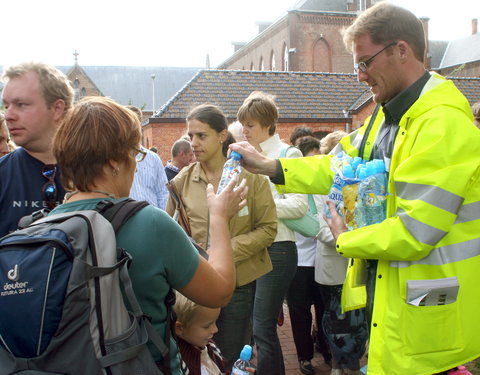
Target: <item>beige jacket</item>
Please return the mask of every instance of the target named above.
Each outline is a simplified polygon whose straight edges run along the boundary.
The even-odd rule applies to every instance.
[[[237,286],[241,286],[253,281],[272,270],[272,265],[266,248],[272,244],[277,232],[277,217],[275,204],[270,189],[269,182],[265,176],[251,174],[244,170],[241,174],[240,179],[246,178],[248,187],[247,206],[234,216],[230,221],[229,225],[236,268]],[[190,224],[193,239],[204,247],[208,242],[208,209],[206,195],[207,180],[200,163],[196,162],[183,169],[171,182],[176,188],[185,207]],[[174,200],[169,196],[166,210],[172,217],[175,210]]]

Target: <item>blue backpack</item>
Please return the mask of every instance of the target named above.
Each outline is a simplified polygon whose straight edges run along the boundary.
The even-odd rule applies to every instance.
[[[149,338],[162,354],[168,373],[169,369],[168,349],[163,340],[155,331],[150,322],[143,313],[134,294],[128,272],[128,266],[132,259],[124,249],[117,248],[115,234],[128,219],[148,203],[125,198],[113,201],[101,201],[95,210],[78,211],[48,216],[34,222],[27,227],[0,238],[0,375],[13,374],[162,374],[146,345]],[[125,307],[124,296],[128,302],[131,312]]]

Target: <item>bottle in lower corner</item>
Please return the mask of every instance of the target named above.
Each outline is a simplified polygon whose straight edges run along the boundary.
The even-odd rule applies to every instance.
[[[240,354],[240,358],[233,364],[231,375],[248,375],[251,373],[246,369],[250,368],[254,368],[254,365],[250,362],[252,357],[252,347],[249,345],[245,345]]]

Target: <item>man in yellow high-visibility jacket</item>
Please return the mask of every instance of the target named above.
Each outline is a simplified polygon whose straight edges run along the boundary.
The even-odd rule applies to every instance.
[[[355,268],[367,264],[367,306],[371,309],[368,375],[418,375],[445,374],[448,370],[480,356],[480,213],[480,132],[473,124],[473,118],[469,103],[451,82],[436,74],[427,72],[424,67],[425,39],[421,21],[409,11],[385,2],[381,2],[362,13],[344,33],[344,43],[353,54],[358,79],[369,86],[377,107],[364,126],[344,138],[333,153],[343,151],[352,156],[384,160],[388,171],[387,217],[383,222],[346,232],[343,222],[337,215],[329,223],[337,241],[337,251],[345,257],[367,260],[354,262],[349,271],[356,272]],[[237,143],[229,147],[242,154],[244,165],[249,171],[269,175],[279,191],[316,194],[328,194],[334,174],[330,167],[331,155],[292,159],[273,160],[262,156],[246,143]],[[415,284],[419,284],[428,297],[441,290],[446,302],[422,305],[410,297]],[[344,290],[348,296],[345,303],[354,302],[347,309],[365,306],[366,301],[359,301],[347,281]]]

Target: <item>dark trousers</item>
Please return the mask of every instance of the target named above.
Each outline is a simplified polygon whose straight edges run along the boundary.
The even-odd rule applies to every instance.
[[[284,241],[280,242],[274,242],[268,249],[274,270],[256,280],[256,287],[254,307],[253,332],[255,344],[257,348],[257,375],[281,375],[285,374],[285,370],[281,346],[277,332],[277,319],[279,314],[290,283],[295,273],[297,262],[297,250],[295,242],[291,241]]]
[[[230,370],[234,363],[239,357],[241,351],[245,344],[251,344],[251,327],[253,304],[255,289],[255,282],[237,287],[228,305],[222,308],[216,323],[219,331],[214,335],[213,339],[220,350],[226,361],[226,369]]]
[[[316,325],[319,332],[318,339],[325,343],[324,335],[322,334],[321,321],[324,311],[324,306],[319,289],[319,285],[315,282],[314,267],[308,267],[298,266],[287,295],[287,299],[293,336],[297,354],[298,360],[312,360],[314,353],[314,344],[312,336],[312,319],[311,306],[314,305]]]

